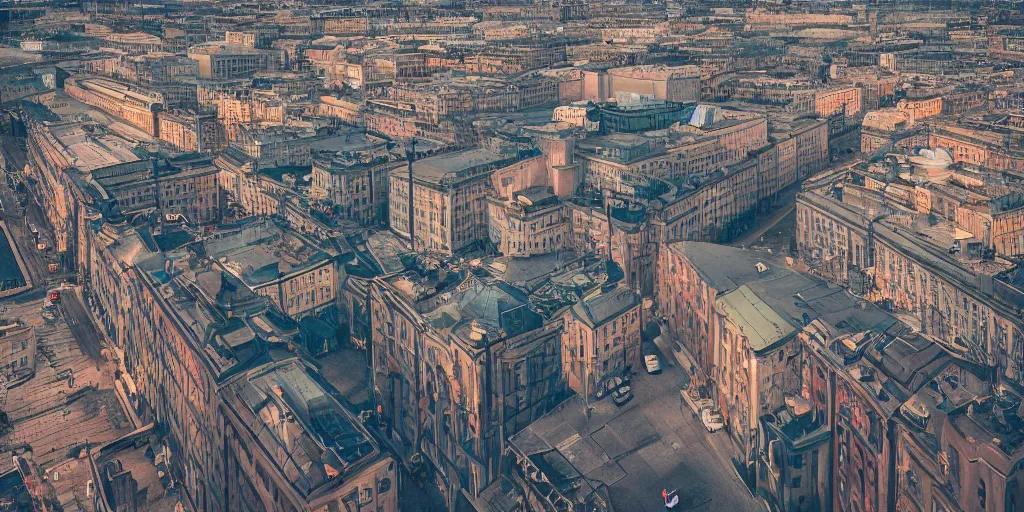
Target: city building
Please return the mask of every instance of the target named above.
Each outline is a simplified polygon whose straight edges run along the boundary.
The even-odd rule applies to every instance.
[[[371,338],[373,346],[373,398],[380,408],[384,434],[395,441],[392,446],[405,461],[416,456],[427,469],[450,507],[455,507],[466,496],[477,498],[492,481],[499,479],[506,440],[555,407],[565,395],[560,364],[562,321],[548,321],[534,309],[523,292],[501,281],[487,282],[469,272],[456,270],[423,266],[372,282],[370,289]]]
[[[365,145],[334,153],[322,153],[313,159],[310,196],[327,202],[333,215],[365,225],[377,225],[387,217],[389,188],[388,183],[390,171],[400,164],[395,163],[393,155],[388,151],[387,141],[368,137]]]
[[[248,76],[259,71],[271,71],[279,69],[285,64],[276,52],[238,45],[227,42],[212,42],[190,47],[188,51],[188,58],[197,62],[198,68],[198,76],[203,79],[228,79]]]
[[[64,90],[70,96],[89,105],[94,106],[135,126],[152,136],[157,136],[159,132],[158,114],[163,108],[163,98],[161,94],[139,89],[107,79],[100,78],[76,77],[65,80]]]
[[[13,320],[4,319],[0,327],[0,368],[4,375],[5,385],[9,387],[25,381],[33,377],[36,370],[37,339],[34,328],[17,319]]]
[[[563,250],[568,246],[570,241],[568,216],[565,207],[550,187],[537,186],[514,192],[510,198],[487,197],[488,207],[488,227],[489,239],[505,256],[522,257],[551,253]]]
[[[640,324],[640,297],[624,283],[593,292],[585,297],[566,312],[562,348],[562,373],[566,384],[577,393],[585,396],[598,394],[609,380],[641,369]]]
[[[303,236],[278,226],[273,221],[265,219],[251,219],[234,226],[222,226],[213,238],[204,242],[204,249],[223,271],[235,277],[254,294],[267,297],[283,312],[296,319],[318,313],[334,304],[338,296],[336,259],[337,255],[328,250],[324,250]]]
[[[515,165],[518,171],[521,161],[537,156],[537,150],[521,152],[515,148],[495,148],[501,153],[483,147],[431,157],[411,163],[413,184],[411,194],[409,182],[410,173],[404,166],[391,170],[389,190],[390,229],[403,238],[410,238],[410,226],[416,237],[412,242],[414,250],[450,254],[488,238],[487,204],[484,200],[491,187],[491,176]],[[544,159],[535,159],[542,167]],[[410,209],[410,199],[415,207]],[[411,209],[414,215],[410,220]]]

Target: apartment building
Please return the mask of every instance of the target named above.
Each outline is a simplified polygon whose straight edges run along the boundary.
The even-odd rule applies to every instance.
[[[229,79],[250,76],[257,71],[270,71],[281,69],[285,64],[278,52],[231,44],[227,42],[211,42],[193,46],[188,49],[188,58],[197,62],[198,68],[198,76],[203,79]]]
[[[640,296],[623,283],[591,293],[566,311],[562,347],[562,374],[567,386],[577,393],[589,396],[597,395],[609,379],[620,376],[629,371],[639,371],[642,364],[640,341]]]
[[[158,132],[160,140],[167,142],[179,150],[185,152],[212,152],[222,149],[224,137],[221,127],[214,114],[201,114],[189,111],[163,111],[158,114]]]
[[[470,55],[465,58],[466,72],[484,75],[509,75],[553,65],[565,61],[565,46],[553,45],[545,46],[521,46],[517,45],[503,46],[489,46],[475,55]]]
[[[159,211],[166,219],[175,221],[183,219],[193,225],[211,224],[221,219],[221,194],[217,169],[209,158],[198,156],[186,156],[172,160],[139,161],[131,165],[116,165],[97,168],[91,171],[91,177],[97,189],[117,204],[122,213],[135,214],[153,209]]]
[[[353,124],[360,124],[362,121],[362,105],[352,102],[328,96],[323,96],[315,107],[314,113],[319,116],[333,118],[335,118],[344,123]]]
[[[103,53],[97,56],[87,56],[83,58],[82,64],[85,70],[91,74],[105,76],[131,83],[138,83],[154,85],[183,81],[198,76],[198,66],[196,62],[188,58],[168,53],[153,53],[141,55],[132,55],[113,53]]]
[[[843,229],[856,230],[868,227],[868,248],[859,255],[863,260],[855,261],[856,251],[839,252],[829,246],[842,230],[829,229],[827,238],[815,223],[801,222],[798,226],[798,243],[802,244],[801,257],[816,272],[822,262],[814,256],[822,257],[831,250],[847,258],[847,265],[871,270],[866,279],[875,298],[891,304],[894,309],[905,312],[921,323],[921,330],[947,343],[949,347],[971,361],[995,361],[997,371],[1004,378],[1015,382],[1022,378],[1021,370],[1010,359],[1021,349],[1017,340],[1023,331],[1011,305],[1017,292],[1014,283],[1001,274],[1010,268],[1006,262],[968,259],[969,240],[954,241],[955,226],[941,223],[933,226],[913,214],[897,211],[882,219],[872,218],[864,206],[852,207],[848,205],[847,219],[832,217],[832,226],[842,223]],[[830,206],[841,202],[825,195],[827,188],[808,192],[820,195],[815,200]],[[798,202],[798,218],[812,215],[805,199]],[[950,247],[963,248],[951,252]]]
[[[943,99],[941,95],[933,98],[925,98],[905,99],[901,100],[897,103],[896,108],[909,114],[911,119],[915,121],[929,117],[939,115],[943,113]]]
[[[846,69],[842,77],[846,82],[851,82],[854,87],[860,88],[862,96],[864,113],[880,109],[885,105],[891,106],[894,99],[898,77],[887,70],[876,66],[865,66]]]
[[[607,189],[620,193],[632,194],[638,189],[646,189],[652,187],[652,179],[676,179],[682,175],[682,164],[678,154],[670,154],[666,152],[664,144],[659,140],[639,135],[622,133],[608,135],[581,140],[577,142],[575,156],[580,165],[585,185],[597,193]]]
[[[619,68],[613,68],[606,71],[609,78],[611,97],[618,93],[630,93],[650,95],[657,99],[680,103],[692,103],[700,100],[700,68],[694,65],[676,66],[659,66],[648,65]]]
[[[389,182],[389,227],[398,235],[406,238],[410,237],[410,225],[415,233],[414,250],[451,254],[488,237],[488,226],[486,196],[491,187],[490,175],[525,158],[536,156],[536,151],[522,155],[517,152],[500,153],[481,147],[418,160],[412,164],[413,187],[410,195],[409,171],[402,166],[391,171]],[[410,220],[410,196],[414,203],[414,217]]]
[[[862,113],[863,107],[861,91],[861,87],[848,87],[815,92],[814,99],[814,112],[821,117],[828,117],[838,112],[842,112],[846,118],[852,118],[857,116]]]
[[[325,510],[368,507],[381,511],[399,511],[398,487],[400,475],[394,459],[381,449],[360,421],[317,380],[317,371],[308,362],[292,360],[254,368],[221,390],[225,410],[226,466],[228,503],[232,510],[256,512],[262,510]]]
[[[150,34],[142,32],[134,32],[132,33],[112,33],[103,38],[102,47],[125,51],[135,55],[155,52],[159,52],[163,50],[163,41],[160,37]]]
[[[218,222],[221,218],[221,193],[218,175],[219,171],[209,158],[186,158],[175,160],[165,168],[157,168],[156,185],[157,206],[166,218],[184,217],[188,222],[201,225]]]
[[[370,283],[369,300],[373,349],[372,380],[374,399],[380,409],[385,435],[400,441],[393,444],[404,461],[415,453],[433,472],[435,481],[449,507],[456,507],[466,494],[471,500],[480,497],[484,489],[499,478],[507,438],[555,407],[565,395],[560,362],[561,321],[549,321],[533,309],[525,294],[501,281],[487,283],[472,274],[420,267]],[[456,410],[467,413],[448,414]]]
[[[857,333],[862,325],[884,329],[898,322],[878,309],[855,307],[859,300],[840,288],[828,286],[824,281],[764,261],[761,253],[731,247],[697,242],[679,242],[668,245],[659,255],[657,270],[660,276],[654,294],[662,320],[662,335],[669,338],[692,364],[687,370],[699,385],[703,385],[726,417],[729,445],[751,479],[766,478],[763,472],[757,478],[758,451],[766,448],[759,432],[762,417],[794,405],[788,394],[799,387],[801,376],[806,374],[800,364],[802,341],[808,338],[807,328],[820,321],[827,321],[832,335]],[[826,475],[818,474],[810,490],[820,501],[828,495],[822,490],[828,487]],[[791,489],[801,488],[800,483],[787,482],[785,486]],[[809,457],[821,464],[828,460],[813,454]]]
[[[254,48],[256,47],[256,34],[252,32],[226,31],[224,40],[227,44],[245,47]]]
[[[592,44],[572,45],[566,45],[566,57],[568,62],[586,61],[593,63],[601,63],[635,65],[645,65],[650,49],[645,45],[636,45],[601,42]]]
[[[365,225],[375,225],[384,220],[388,211],[389,177],[392,170],[397,166],[383,141],[375,140],[367,147],[336,153],[321,154],[313,158],[310,196],[327,201],[330,205],[332,216],[336,212],[339,218]]]
[[[350,135],[321,133],[309,127],[261,126],[253,124],[240,124],[237,129],[237,138],[230,144],[257,162],[260,168],[299,166],[311,166],[314,152],[335,147],[344,147]]]
[[[64,90],[70,96],[89,105],[96,107],[137,127],[154,137],[159,133],[158,113],[163,109],[163,98],[161,94],[134,87],[108,79],[92,77],[75,77],[65,80]]]
[[[819,194],[803,193],[797,196],[797,230],[800,234],[797,238],[797,252],[807,260],[821,261],[816,269],[829,280],[850,286],[855,290],[864,290],[864,277],[861,273],[872,266],[871,254],[870,221],[858,212],[841,203],[824,200]]]
[[[136,231],[107,225],[103,236],[95,241],[90,281],[96,309],[123,365],[119,379],[129,403],[143,421],[154,422],[164,428],[161,472],[180,481],[179,499],[187,509],[265,510],[269,508],[307,510],[353,502],[372,503],[382,510],[397,511],[398,480],[392,459],[382,454],[365,430],[325,389],[314,368],[303,360],[297,324],[226,272],[180,247],[167,254],[153,250]],[[141,482],[144,463],[123,461],[125,470]],[[104,495],[112,511],[128,502],[110,498],[109,492]],[[297,448],[310,463],[300,472]],[[124,244],[133,248],[132,252],[119,250]],[[177,265],[163,266],[172,257]]]
[[[214,162],[219,170],[219,179],[225,198],[236,214],[242,216],[268,216],[280,213],[280,198],[283,186],[258,173],[258,162],[236,148],[230,147],[215,157]]]
[[[223,271],[232,275],[255,294],[268,297],[271,302],[287,315],[296,319],[315,314],[334,304],[338,295],[338,271],[335,260],[338,255],[332,250],[324,249],[298,233],[287,230],[266,219],[252,218],[231,226],[222,226],[213,239],[204,243],[205,249]]]
[[[26,145],[27,171],[34,180],[33,193],[43,207],[44,216],[54,232],[56,253],[65,255],[73,261],[86,258],[88,253],[80,254],[78,244],[82,239],[88,213],[79,203],[83,193],[75,182],[75,175],[109,167],[118,172],[132,172],[150,167],[152,163],[140,160],[131,150],[132,142],[91,126],[92,134],[85,127],[85,123],[80,121],[64,122],[48,108],[32,103],[22,103],[22,115],[29,135]]]
[[[961,162],[1003,171],[1016,171],[1024,168],[1024,154],[1010,142],[1005,134],[990,130],[978,128],[967,128],[945,123],[937,123],[932,125],[929,134],[929,147],[940,147],[948,149],[952,154],[956,163]]]
[[[515,192],[509,199],[487,196],[488,210],[488,229],[489,239],[503,255],[514,257],[526,257],[557,252],[565,249],[570,244],[569,221],[566,209],[551,187],[537,186]]]
[[[746,158],[749,152],[767,146],[768,124],[765,118],[757,116],[750,118],[724,118],[714,117],[713,122],[697,122],[693,120],[681,128],[686,132],[705,137],[716,139],[720,145],[726,149],[726,165],[740,162]],[[699,112],[695,112],[695,118]]]

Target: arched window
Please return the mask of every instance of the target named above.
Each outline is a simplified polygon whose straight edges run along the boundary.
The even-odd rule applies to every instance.
[[[979,504],[980,509],[984,510],[986,507],[987,495],[986,484],[983,479],[979,479],[979,486],[978,490]]]

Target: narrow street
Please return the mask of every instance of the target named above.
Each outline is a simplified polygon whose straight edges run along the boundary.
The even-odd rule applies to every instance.
[[[82,352],[99,365],[103,360],[101,340],[102,336],[97,329],[90,314],[83,305],[74,291],[65,290],[60,293],[60,309],[69,329],[81,348]]]
[[[758,216],[757,221],[748,231],[728,244],[737,247],[748,247],[757,243],[761,236],[771,229],[795,210],[796,204],[796,196],[800,190],[800,184],[794,184],[779,193],[778,201],[773,212],[765,215]]]

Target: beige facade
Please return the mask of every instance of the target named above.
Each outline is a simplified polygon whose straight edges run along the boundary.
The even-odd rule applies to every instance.
[[[514,193],[509,201],[491,197],[487,198],[488,208],[489,238],[503,255],[515,257],[528,257],[534,255],[553,253],[564,249],[569,246],[570,238],[569,221],[567,209],[549,187],[536,187]]]
[[[902,100],[898,103],[896,108],[909,113],[912,122],[925,118],[942,114],[943,110],[943,98],[940,96],[935,98],[923,99],[906,99]]]
[[[190,112],[160,112],[158,116],[159,130],[159,138],[184,152],[210,152],[222,149],[224,141],[221,126],[212,114],[198,114]]]
[[[366,225],[375,225],[384,220],[389,190],[388,186],[390,171],[399,165],[392,162],[384,144],[361,152],[355,158],[336,155],[332,157],[318,157],[313,160],[311,183],[311,195],[316,198],[329,201],[332,211],[344,219]]]
[[[414,456],[438,475],[436,483],[449,508],[464,494],[476,499],[491,482],[498,480],[507,439],[554,408],[566,395],[561,375],[560,346],[563,325],[559,318],[546,321],[519,294],[503,283],[488,284],[468,273],[448,275],[439,283],[438,274],[422,268],[372,282],[369,292],[369,315],[371,319],[373,398],[380,407],[385,434],[395,441],[404,460]],[[438,293],[423,293],[425,283]],[[447,414],[453,410],[464,410],[466,414]],[[502,304],[501,312],[492,306]]]
[[[699,67],[691,65],[683,66],[640,66],[609,69],[607,73],[610,79],[610,96],[620,93],[631,93],[647,95],[651,95],[655,98],[673,102],[689,103],[699,101],[701,84]]]
[[[224,42],[215,42],[190,47],[188,51],[188,57],[198,63],[198,77],[206,79],[228,79],[249,76],[258,71],[272,71],[280,68],[282,64],[280,55],[272,51],[256,49]]]
[[[815,102],[815,112],[822,117],[827,117],[839,111],[843,112],[848,119],[859,115],[862,111],[862,96],[860,87],[849,87],[845,88],[816,92],[814,100]]]
[[[338,272],[334,260],[335,254],[321,249],[311,241],[296,232],[287,232],[264,218],[222,231],[214,241],[207,242],[206,250],[216,260],[219,267],[236,277],[255,294],[267,297],[286,314],[296,319],[315,314],[334,304],[338,293]]]
[[[505,156],[483,148],[479,148],[424,159],[413,164],[413,188],[414,214],[413,223],[416,250],[449,254],[486,239],[488,230],[486,195],[491,188],[491,174],[509,166],[518,166],[519,156]],[[409,211],[409,174],[404,166],[391,171],[389,190],[390,228],[401,236],[408,237],[410,228]]]
[[[817,194],[800,194],[797,199],[797,251],[805,261],[816,262],[813,268],[832,281],[844,284],[851,285],[851,273],[858,274],[871,266],[869,225],[859,215],[842,204],[831,202],[821,202]],[[864,278],[860,275],[855,275],[853,279]]]
[[[141,129],[152,136],[157,136],[159,128],[157,113],[163,108],[163,99],[161,94],[136,89],[127,85],[107,79],[97,78],[76,78],[66,80],[64,89],[67,94],[85,103],[103,110]]]
[[[255,48],[256,38],[256,34],[251,32],[239,32],[227,31],[225,34],[225,41],[229,44],[252,48]]]
[[[640,327],[640,298],[629,286],[620,285],[609,290],[585,298],[565,313],[562,357],[563,377],[570,388],[581,394],[594,395],[608,378],[622,375],[628,368],[638,372],[641,366]]]

